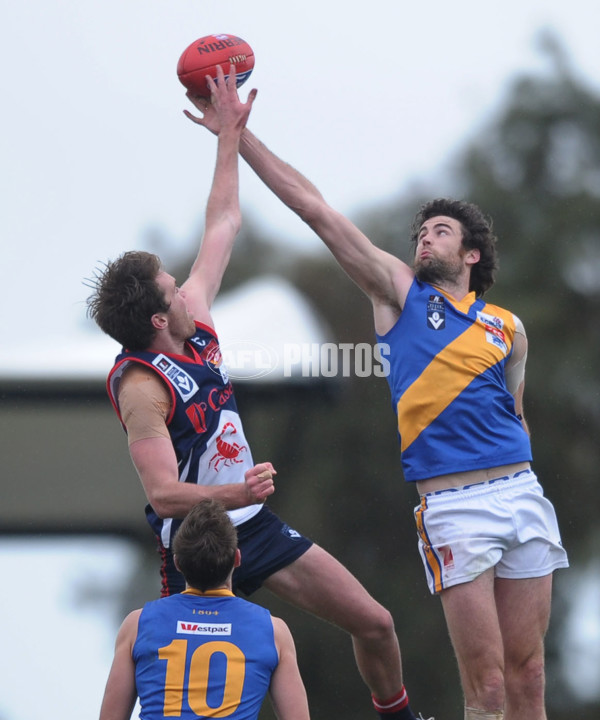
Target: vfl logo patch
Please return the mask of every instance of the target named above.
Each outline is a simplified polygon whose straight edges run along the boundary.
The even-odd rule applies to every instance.
[[[499,348],[505,354],[508,352],[508,347],[505,334],[503,330],[504,324],[502,318],[478,311],[477,314],[478,321],[484,325],[487,342]]]
[[[180,634],[203,635],[210,635],[231,636],[231,623],[224,623],[220,624],[214,623],[200,623],[181,621],[177,621],[177,633]]]
[[[445,315],[446,317],[444,298],[438,295],[430,295],[427,305],[427,326],[435,330],[445,329]]]
[[[163,354],[159,354],[153,361],[153,365],[169,379],[184,401],[188,401],[198,390],[198,386],[191,376],[184,371]]]
[[[280,532],[291,539],[298,539],[302,536],[296,530],[292,529],[289,525],[286,524],[282,527]]]

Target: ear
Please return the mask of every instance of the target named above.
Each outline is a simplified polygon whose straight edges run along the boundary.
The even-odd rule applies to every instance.
[[[155,313],[151,318],[151,322],[153,327],[157,330],[164,330],[168,325],[168,321],[165,313]]]
[[[234,561],[234,568],[240,567],[241,563],[241,551],[238,547],[235,552]]]
[[[178,563],[177,555],[174,554],[173,557],[173,561],[176,569],[180,572],[181,572],[181,570]]]
[[[465,259],[468,265],[473,265],[479,262],[481,256],[480,249],[476,248],[472,248],[467,251],[465,255]]]

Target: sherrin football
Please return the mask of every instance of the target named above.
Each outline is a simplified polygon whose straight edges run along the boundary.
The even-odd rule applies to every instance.
[[[194,94],[203,97],[210,98],[210,91],[206,82],[206,74],[216,80],[217,74],[216,66],[220,64],[227,78],[231,62],[235,65],[237,87],[241,86],[249,77],[253,69],[255,60],[253,51],[249,44],[237,36],[225,34],[217,34],[203,37],[190,44],[184,51],[179,59],[177,67],[177,74],[182,84]]]

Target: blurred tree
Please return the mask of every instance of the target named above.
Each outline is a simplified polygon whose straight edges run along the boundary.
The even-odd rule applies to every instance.
[[[499,239],[501,269],[498,283],[488,299],[513,310],[525,322],[530,344],[525,411],[532,430],[535,469],[557,509],[563,537],[574,564],[583,558],[590,545],[600,501],[600,487],[595,481],[600,459],[598,440],[600,420],[600,324],[597,319],[600,299],[600,100],[575,76],[561,45],[548,33],[539,38],[549,64],[546,73],[516,77],[495,117],[456,157],[451,173],[452,195],[476,202],[493,218]],[[256,458],[273,459],[279,471],[277,489],[270,504],[282,517],[335,554],[395,616],[404,657],[406,677],[413,707],[444,719],[461,717],[462,700],[455,666],[439,602],[428,595],[419,558],[411,509],[416,502],[415,490],[402,483],[393,412],[385,378],[352,376],[331,382],[331,393],[287,392],[284,386],[278,395],[260,398],[250,387],[237,383],[238,402]],[[332,343],[374,342],[370,304],[327,254],[297,255],[280,243],[262,238],[256,227],[246,225],[234,252],[225,288],[266,271],[280,272],[304,292],[333,329]],[[255,599],[286,619],[293,630],[315,717],[370,717],[370,701],[353,663],[350,645],[339,631],[303,616],[260,590]],[[409,228],[416,209],[432,192],[413,191],[361,218],[359,224],[374,243],[407,259]],[[555,632],[567,609],[566,595],[559,591],[548,641],[549,702],[555,719],[570,717],[577,700],[561,680],[559,634]],[[576,706],[578,718],[597,717],[599,705]],[[273,717],[266,707],[261,718]]]

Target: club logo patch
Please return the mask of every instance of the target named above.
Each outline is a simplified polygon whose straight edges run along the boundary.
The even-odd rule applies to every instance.
[[[439,554],[441,555],[444,569],[449,570],[455,568],[453,553],[451,548],[448,544],[437,548]]]
[[[198,390],[198,386],[191,376],[184,371],[163,354],[159,354],[153,361],[153,365],[168,378],[173,386],[186,403]]]
[[[504,323],[501,318],[482,312],[478,311],[477,314],[478,321],[482,323],[485,329],[486,337],[487,342],[499,348],[505,355],[508,351],[508,346],[504,330]]]
[[[229,383],[229,375],[223,359],[219,345],[216,340],[210,340],[210,341],[203,350],[201,354],[202,359],[213,372],[220,374],[222,380],[225,385]]]
[[[441,295],[430,295],[427,305],[427,324],[431,329],[440,330],[445,328],[445,323],[446,315],[444,299]]]

